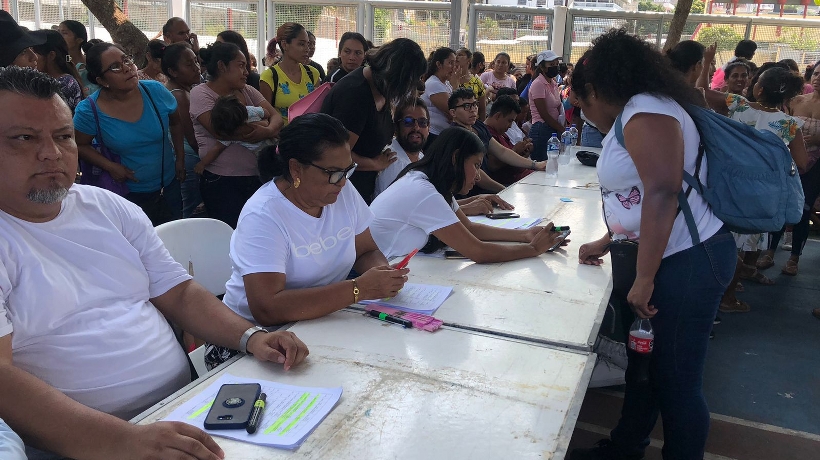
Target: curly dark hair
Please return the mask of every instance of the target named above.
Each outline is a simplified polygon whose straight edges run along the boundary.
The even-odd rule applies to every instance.
[[[787,68],[776,66],[761,72],[757,82],[762,90],[762,92],[759,102],[764,102],[771,105],[780,106],[801,93],[803,88],[803,81],[801,77]]]
[[[577,63],[573,72],[572,90],[581,100],[587,100],[592,89],[597,97],[612,105],[625,106],[629,99],[638,94],[647,93],[669,97],[681,104],[704,104],[697,91],[688,85],[682,74],[673,68],[666,57],[654,46],[629,33],[622,28],[611,30],[593,40],[592,46]]]

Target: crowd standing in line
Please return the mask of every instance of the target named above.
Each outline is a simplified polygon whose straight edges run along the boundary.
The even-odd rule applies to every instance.
[[[327,73],[313,59],[317,37],[297,22],[283,23],[268,44],[262,73],[256,73],[245,39],[234,30],[220,31],[216,43],[203,47],[182,18],[169,18],[159,39],[149,41],[142,70],[116,43],[89,43],[83,24],[65,20],[56,31],[27,32],[0,10],[0,100],[21,110],[0,114],[0,129],[13,131],[1,141],[0,164],[10,179],[0,184],[0,234],[22,244],[0,248],[0,389],[13,397],[0,400],[0,415],[34,447],[72,457],[91,452],[112,459],[123,446],[141,453],[150,439],[157,455],[176,449],[204,458],[222,455],[212,438],[186,425],[160,423],[139,428],[121,422],[191,381],[183,354],[163,316],[208,343],[207,362],[212,367],[243,350],[289,368],[305,359],[307,347],[292,334],[260,329],[324,316],[357,301],[395,296],[407,280],[408,270],[392,267],[388,261],[419,247],[431,252],[448,246],[480,264],[536,257],[564,241],[550,223],[525,230],[505,230],[473,223],[466,216],[513,208],[494,193],[545,165],[547,140],[573,122],[580,126],[579,144],[603,148],[598,165],[607,235],[579,247],[579,263],[599,265],[614,238],[640,239],[636,279],[626,299],[638,317],[651,318],[656,335],[648,382],[638,380],[629,368],[622,418],[608,440],[570,454],[570,459],[641,459],[658,414],[664,419],[665,457],[701,459],[709,424],[701,383],[709,334],[718,310],[729,313],[750,311],[735,295],[743,280],[771,284],[762,271],[771,267],[783,234],[791,254],[781,272],[796,276],[820,189],[820,65],[811,66],[803,77],[796,62],[754,64],[755,42],[741,40],[730,63],[714,69],[715,47],[684,40],[664,56],[648,44],[617,29],[600,36],[574,67],[549,49],[528,57],[518,70],[507,53],[498,53],[487,68],[483,53],[440,47],[428,55],[411,39],[398,39],[375,47],[357,32],[344,32]],[[694,174],[700,136],[684,105],[702,105],[755,128],[774,131],[790,149],[804,186],[805,204],[802,220],[768,235],[731,235],[697,192],[687,196],[697,222],[698,245],[676,210],[683,170]],[[230,250],[233,272],[222,304],[197,285],[167,253],[152,227],[201,212],[235,227]],[[128,186],[123,199],[95,187],[73,185],[78,159]],[[325,82],[333,84],[318,113],[288,119],[288,108]],[[0,452],[20,456],[20,440],[0,419]],[[134,339],[104,352],[89,341],[122,333]],[[90,312],[112,319],[90,332],[83,326]],[[102,360],[129,364],[130,368],[101,374]],[[650,139],[668,139],[667,156],[658,156]],[[65,329],[54,331],[50,314],[69,317]],[[55,305],[54,309],[34,316],[27,305]],[[623,123],[623,144],[612,131],[618,115]],[[32,288],[31,279],[41,279],[49,289]],[[65,351],[47,359],[43,347]],[[137,331],[120,325],[125,321],[145,326]],[[78,260],[100,272],[78,269]],[[111,300],[110,285],[122,286]],[[26,401],[26,412],[11,401]],[[45,260],[50,279],[39,269]]]

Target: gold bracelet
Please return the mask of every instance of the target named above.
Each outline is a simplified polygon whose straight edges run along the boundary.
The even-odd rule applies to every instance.
[[[359,296],[360,292],[357,283],[356,279],[352,279],[353,285],[354,304],[359,302]]]

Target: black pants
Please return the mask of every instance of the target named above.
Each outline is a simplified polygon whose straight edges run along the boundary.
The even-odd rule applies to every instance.
[[[222,176],[204,171],[200,181],[201,196],[207,210],[209,217],[223,221],[235,229],[237,224],[238,218],[245,203],[262,185],[258,176]]]
[[[808,239],[810,218],[812,208],[820,193],[820,160],[813,165],[811,169],[801,176],[801,182],[805,197],[805,201],[803,213],[800,222],[793,226],[793,239],[791,252],[792,256],[800,256]],[[775,251],[785,229],[770,234],[769,250]]]

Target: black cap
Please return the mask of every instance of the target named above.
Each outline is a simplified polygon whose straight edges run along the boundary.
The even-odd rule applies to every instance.
[[[45,43],[45,36],[37,37],[28,32],[17,24],[10,14],[4,10],[0,10],[0,67],[4,67],[12,64],[17,57],[24,49]]]

